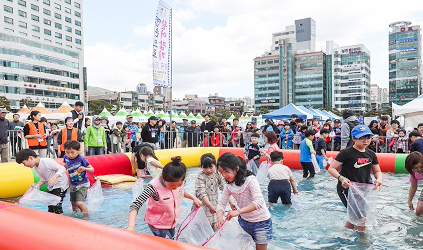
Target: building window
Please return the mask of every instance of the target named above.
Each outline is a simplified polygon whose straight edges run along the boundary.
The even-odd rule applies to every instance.
[[[43,0],[43,3],[50,6],[50,0]]]
[[[61,19],[61,14],[55,13],[55,17],[58,19]]]
[[[14,32],[14,30],[9,28],[5,27],[5,30],[9,31]]]
[[[31,5],[31,9],[38,12],[39,10],[39,6],[32,4]]]
[[[4,6],[4,11],[11,13],[13,13],[13,8],[9,6],[5,5]]]
[[[40,37],[38,36],[33,35],[32,37],[36,39],[40,39]]]
[[[65,26],[65,30],[69,32],[72,32],[72,28],[67,26]]]
[[[38,32],[40,32],[40,27],[33,25],[32,26],[32,30]]]
[[[26,28],[27,28],[27,23],[25,22],[19,21],[19,27]]]
[[[52,41],[49,39],[45,38],[44,40],[51,43]]]
[[[47,19],[44,19],[44,24],[46,24],[50,26],[51,26],[51,21]]]
[[[71,9],[67,7],[65,7],[65,12],[71,14]]]
[[[61,10],[61,5],[56,3],[54,3],[54,7],[59,10]]]
[[[73,22],[71,20],[71,18],[67,17],[66,18],[65,16],[65,21],[69,23]]]
[[[76,8],[80,8],[80,4],[76,2],[74,4]]]
[[[59,23],[55,23],[55,27],[59,29],[62,29],[62,25]]]
[[[65,0],[65,3],[70,4],[71,4],[71,0]]]
[[[68,36],[66,36],[66,40],[72,42],[72,37]]]
[[[5,16],[4,18],[4,22],[11,24],[13,24],[13,19]]]
[[[52,36],[51,35],[51,31],[47,29],[44,29],[44,34]]]
[[[55,36],[57,38],[62,39],[62,34],[61,33],[57,33],[56,31]]]
[[[77,26],[81,26],[81,22],[76,20],[75,21],[75,25]]]
[[[18,10],[19,16],[25,17],[26,18],[27,17],[27,13],[24,11]]]
[[[63,44],[59,42],[55,42],[57,43],[56,44],[61,45]]]
[[[35,21],[39,22],[39,17],[35,15],[31,14],[31,19]]]
[[[75,12],[75,16],[80,17],[81,17],[81,13],[76,11]]]
[[[19,31],[20,34],[22,35],[27,36],[27,33]]]
[[[43,13],[50,16],[51,15],[51,11],[47,9],[44,8],[43,11]]]
[[[66,45],[66,47],[72,48],[72,46],[70,45]]]
[[[79,39],[75,39],[75,41],[77,44],[81,44],[83,42]]]
[[[26,7],[26,1],[20,0],[18,0],[18,4],[22,6]]]
[[[80,35],[82,34],[80,30],[75,29],[75,34]]]

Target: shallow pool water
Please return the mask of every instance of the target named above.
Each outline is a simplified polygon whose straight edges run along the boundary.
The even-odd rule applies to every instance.
[[[422,249],[423,243],[423,218],[416,217],[414,213],[408,209],[407,201],[409,184],[408,175],[384,173],[383,175],[385,186],[380,190],[378,202],[378,222],[376,226],[369,230],[368,243],[364,243],[355,232],[344,228],[346,210],[340,201],[336,193],[336,181],[327,171],[317,174],[315,178],[310,180],[302,180],[302,171],[293,170],[294,175],[298,183],[299,195],[293,198],[293,206],[286,206],[279,204],[269,210],[272,215],[274,235],[274,241],[269,249],[414,249]],[[116,227],[126,228],[130,203],[132,199],[131,189],[125,190],[114,188],[103,188],[105,200],[100,210],[90,215],[87,220]],[[186,187],[188,191],[193,192],[195,179],[201,168],[189,168]],[[145,205],[139,212],[136,228],[137,232],[151,233],[143,219]],[[76,217],[82,216],[72,213],[68,195],[64,203],[64,215]],[[185,199],[183,204],[184,208],[181,220],[187,216],[192,205],[190,200]],[[47,210],[47,208],[38,206],[30,206],[36,209]],[[420,193],[420,188],[416,194],[415,201]],[[264,190],[265,199],[267,200],[267,195]]]

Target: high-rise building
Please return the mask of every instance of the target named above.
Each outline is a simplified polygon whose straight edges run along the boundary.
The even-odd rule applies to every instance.
[[[389,102],[393,102],[399,105],[403,105],[418,97],[421,93],[421,80],[421,29],[419,25],[412,26],[410,21],[401,21],[399,22],[392,23],[388,26],[392,29],[389,34]]]
[[[84,63],[82,23],[82,0],[65,0],[61,1],[39,0],[2,1],[0,13],[0,72],[2,80],[0,84],[0,94],[11,101],[11,110],[18,110],[24,102],[34,105],[41,101],[49,109],[56,109],[65,101],[71,104],[84,99]]]
[[[371,109],[370,94],[370,81],[371,77],[370,62],[370,52],[364,45],[360,44],[359,45],[345,46],[334,49],[333,55],[334,105],[338,110],[350,109],[358,111],[367,111]]]
[[[371,84],[371,94],[370,98],[371,102],[371,109],[373,110],[377,110],[377,111],[381,110],[382,101],[383,89],[384,88],[380,88],[377,84]]]
[[[340,48],[337,44],[332,41],[327,41],[326,44],[326,83],[327,89],[326,87],[327,107],[335,108],[334,107],[334,92],[333,88],[334,78],[333,70],[334,66],[333,54],[335,49]]]

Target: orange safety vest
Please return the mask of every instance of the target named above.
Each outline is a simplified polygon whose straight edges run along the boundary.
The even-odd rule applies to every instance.
[[[32,121],[28,123],[30,130],[29,135],[33,135],[40,134],[44,136],[45,135],[44,126],[41,122],[38,122],[38,131],[34,123]],[[42,139],[42,141],[39,141],[40,138],[29,138],[27,139],[29,147],[43,146],[47,146],[47,143],[45,138]]]
[[[64,151],[64,145],[67,141],[67,137],[68,139],[67,133],[68,129],[66,128],[62,130],[62,144],[60,146],[60,151]],[[77,128],[73,128],[72,131],[71,140],[77,141],[78,139],[78,130]]]

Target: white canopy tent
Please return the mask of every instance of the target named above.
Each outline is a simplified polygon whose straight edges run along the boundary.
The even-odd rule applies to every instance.
[[[418,124],[423,122],[423,95],[421,95],[412,101],[406,104],[401,106],[394,103],[392,103],[392,112],[394,117],[397,116],[402,116],[404,119],[404,127],[407,128],[412,128],[417,127]]]

